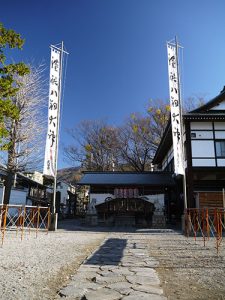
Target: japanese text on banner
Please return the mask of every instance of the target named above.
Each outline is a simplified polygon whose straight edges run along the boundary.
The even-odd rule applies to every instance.
[[[60,51],[53,48],[51,48],[50,76],[49,93],[48,119],[48,129],[47,133],[45,153],[44,170],[44,174],[51,176],[55,176],[56,160],[57,143],[58,133],[57,134],[58,129],[59,107],[59,92],[60,86],[59,88],[60,80]]]
[[[182,120],[181,111],[180,106],[181,108],[180,99],[178,73],[178,67],[177,60],[176,49],[175,45],[167,44],[168,60],[169,83],[170,95],[171,118],[172,130],[173,141],[174,157],[174,165],[176,174],[184,174],[183,148],[182,126]]]

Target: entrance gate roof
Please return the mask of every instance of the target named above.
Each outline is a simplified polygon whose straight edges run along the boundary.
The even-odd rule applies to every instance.
[[[85,172],[83,178],[77,184],[84,185],[101,185],[134,186],[138,186],[142,185],[149,186],[159,186],[163,187],[170,186],[174,186],[175,182],[173,177],[173,173],[165,172]]]

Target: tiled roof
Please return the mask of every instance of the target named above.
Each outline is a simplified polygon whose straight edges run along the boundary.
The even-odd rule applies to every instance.
[[[137,185],[160,186],[171,186],[175,185],[175,183],[171,173],[165,172],[141,172],[143,173],[135,172],[85,172],[83,178],[77,184],[84,185],[122,185],[120,186],[128,185],[137,186]]]

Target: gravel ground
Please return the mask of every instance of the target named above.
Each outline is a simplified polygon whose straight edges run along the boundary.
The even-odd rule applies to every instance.
[[[164,295],[170,300],[185,299],[183,300],[202,299],[225,299],[225,286],[224,282],[225,274],[225,241],[222,242],[218,256],[215,247],[215,240],[208,241],[205,248],[199,238],[196,244],[193,238],[187,239],[180,234],[173,231],[141,230],[135,231],[128,233],[117,230],[117,233],[109,232],[107,228],[103,229],[95,228],[91,229],[80,227],[73,221],[69,221],[62,224],[63,229],[47,234],[41,233],[35,239],[35,233],[31,233],[30,236],[26,233],[23,241],[14,233],[6,235],[3,247],[0,250],[0,300],[33,299],[44,299],[52,300],[58,298],[57,293],[64,287],[70,284],[71,280],[82,262],[108,237],[113,238],[119,237],[129,240],[132,233],[132,238],[136,239],[137,243],[142,243],[144,239],[150,258],[151,257],[160,263],[155,268],[160,279]]]
[[[221,299],[225,299],[225,286],[224,282],[225,274],[225,240],[223,240],[217,256],[215,240],[212,238],[207,242],[205,248],[201,238],[198,238],[196,244],[193,238],[189,237],[188,239],[179,234],[172,233],[168,234],[155,234],[149,236],[149,254],[159,261],[159,265],[156,269],[159,275],[164,292],[168,299],[172,300],[183,299],[181,300],[208,299],[212,300]]]
[[[70,221],[65,223],[64,229],[60,229],[56,232],[49,232],[47,236],[46,233],[40,232],[36,239],[35,232],[25,233],[24,239],[21,241],[20,236],[14,232],[6,234],[3,246],[0,250],[0,300],[45,299],[54,299],[57,292],[69,279],[85,258],[101,243],[105,236],[105,233],[98,233],[83,231],[74,231]]]

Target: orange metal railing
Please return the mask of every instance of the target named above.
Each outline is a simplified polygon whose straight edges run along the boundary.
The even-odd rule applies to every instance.
[[[32,233],[30,232],[35,232],[37,238],[37,236],[39,231],[43,231],[47,233],[49,229],[51,216],[49,207],[33,206],[11,205],[0,205],[0,224],[1,244],[3,245],[4,240],[6,233],[10,231],[15,232],[17,237],[19,233],[22,241],[25,232]]]
[[[225,230],[225,208],[206,208],[198,209],[195,208],[191,209],[187,209],[185,213],[185,234],[188,238],[191,235],[193,235],[196,242],[197,237],[202,237],[204,245],[205,246],[207,241],[211,238],[215,238],[217,253],[218,253],[223,237]]]

